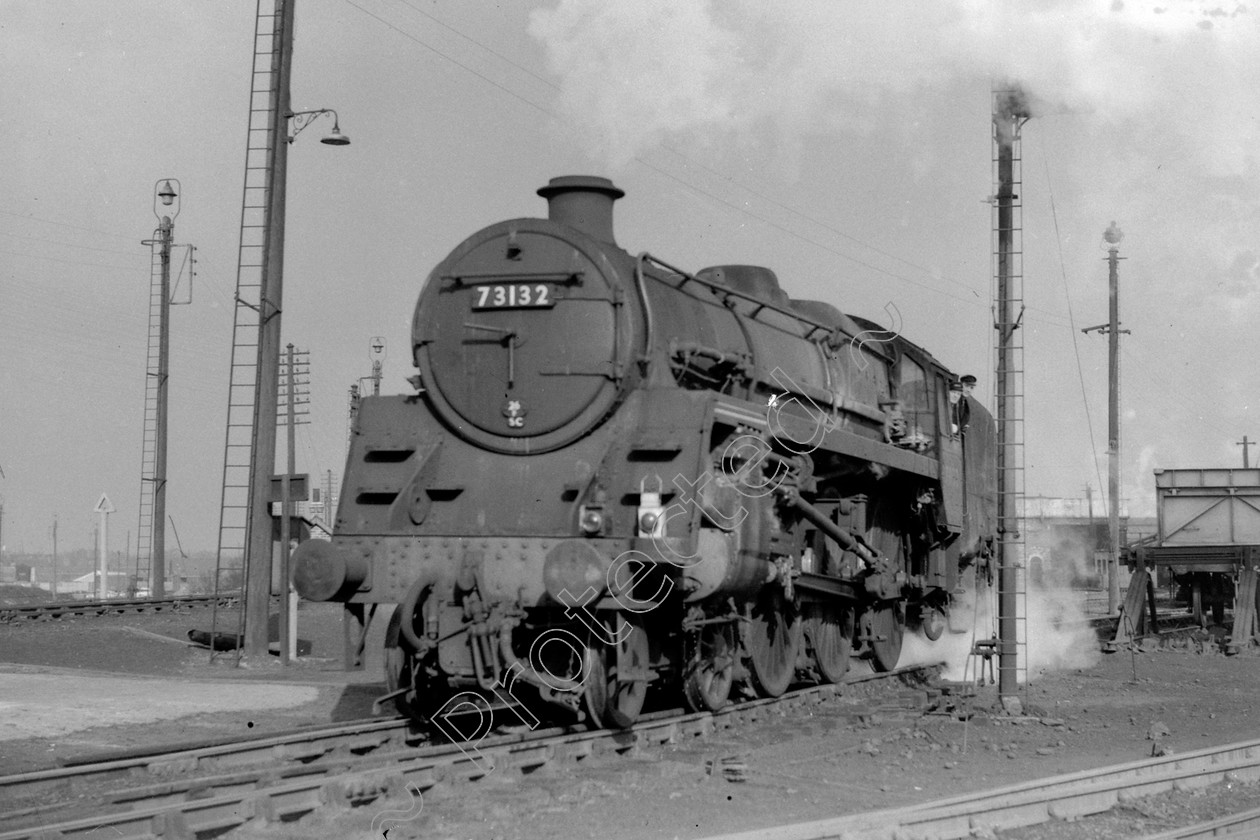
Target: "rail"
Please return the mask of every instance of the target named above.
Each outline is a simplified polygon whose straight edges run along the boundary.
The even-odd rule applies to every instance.
[[[25,799],[30,805],[0,815],[0,840],[118,836],[134,837],[211,836],[259,817],[271,821],[295,819],[324,806],[361,807],[411,791],[423,792],[440,782],[476,781],[493,771],[528,770],[549,763],[702,737],[712,732],[753,725],[784,711],[826,703],[840,696],[843,687],[883,680],[912,682],[907,692],[882,704],[919,712],[930,702],[931,691],[912,684],[936,670],[934,666],[916,666],[883,673],[854,673],[841,685],[813,686],[786,693],[783,697],[744,702],[716,712],[689,713],[675,708],[649,714],[628,730],[589,730],[571,726],[489,737],[472,743],[404,747],[410,731],[406,720],[363,721],[192,749],[180,749],[0,778],[0,793],[10,802]],[[213,770],[216,775],[196,775],[197,768]],[[100,789],[121,782],[132,787]]]
[[[963,838],[1022,828],[1057,820],[1075,820],[1108,811],[1125,801],[1180,790],[1195,790],[1223,781],[1254,782],[1260,780],[1260,741],[1253,740],[1087,771],[1078,772],[907,807],[888,809],[799,824],[711,837],[706,840],[824,840],[890,840],[901,837]],[[1204,825],[1186,828],[1160,837],[1193,838],[1211,836]],[[1260,817],[1241,814],[1223,820],[1241,820],[1240,825],[1255,825]]]
[[[156,599],[119,599],[64,601],[34,605],[0,605],[0,624],[24,620],[52,620],[70,617],[88,617],[111,614],[171,611],[195,607],[208,606],[217,602],[221,606],[227,606],[240,600],[238,595],[218,596],[186,596]]]

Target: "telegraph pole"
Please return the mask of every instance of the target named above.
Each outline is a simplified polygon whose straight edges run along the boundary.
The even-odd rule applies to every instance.
[[[287,377],[286,401],[287,427],[287,464],[285,473],[282,478],[282,498],[280,546],[281,556],[281,594],[280,653],[282,664],[290,664],[292,636],[291,622],[294,617],[290,601],[290,551],[292,504],[292,488],[291,481],[295,471],[295,388],[294,345],[290,343],[286,347]]]
[[[1110,245],[1108,252],[1109,276],[1109,448],[1109,538],[1110,544],[1108,590],[1109,614],[1115,614],[1119,607],[1120,500],[1120,466],[1119,461],[1121,445],[1119,419],[1120,366],[1119,353],[1118,245],[1122,238],[1120,230],[1113,221],[1103,236]]]
[[[1243,459],[1244,469],[1249,469],[1249,447],[1257,443],[1249,440],[1245,434],[1241,442],[1236,442],[1236,445],[1243,447]]]
[[[1129,330],[1119,330],[1118,273],[1118,245],[1123,238],[1123,233],[1113,220],[1104,233],[1104,239],[1108,245],[1109,285],[1109,323],[1083,329],[1082,333],[1104,332],[1108,335],[1109,407],[1108,483],[1109,501],[1108,613],[1115,614],[1119,608],[1120,502],[1120,451],[1119,402],[1120,384],[1119,335]]]
[[[308,384],[309,379],[301,380],[298,375],[307,373],[309,369],[303,360],[295,358],[309,356],[306,351],[295,351],[294,344],[288,343],[285,363],[286,385],[284,393],[286,401],[287,451],[287,469],[281,480],[282,509],[280,530],[281,572],[280,650],[282,663],[287,666],[296,654],[296,594],[291,585],[290,555],[291,524],[294,513],[292,481],[296,478],[296,456],[295,435],[298,414],[297,405],[306,403],[305,393],[298,390],[299,386]]]

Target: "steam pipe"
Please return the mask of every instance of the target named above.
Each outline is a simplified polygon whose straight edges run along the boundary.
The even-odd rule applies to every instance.
[[[785,494],[787,501],[799,511],[801,515],[843,548],[856,554],[869,565],[877,562],[879,556],[850,532],[842,528],[832,521],[818,508],[800,498],[796,492]]]

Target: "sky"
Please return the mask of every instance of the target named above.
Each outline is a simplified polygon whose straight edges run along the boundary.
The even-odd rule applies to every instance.
[[[990,403],[993,379],[991,90],[1017,83],[1035,105],[1022,133],[1026,492],[1034,495],[1102,498],[1107,482],[1107,339],[1081,330],[1107,321],[1106,227],[1114,220],[1125,234],[1120,249],[1122,476],[1129,511],[1152,514],[1154,468],[1243,465],[1242,436],[1260,440],[1254,365],[1260,294],[1260,12],[1232,2],[1093,0],[886,2],[635,0],[472,3],[449,0],[298,0],[292,91],[294,109],[334,108],[352,145],[332,148],[317,141],[331,126],[321,117],[290,146],[282,342],[310,352],[310,422],[297,432],[298,471],[339,479],[344,466],[349,386],[371,373],[370,339],[387,340],[382,393],[409,393],[411,312],[428,271],[469,234],[500,219],[547,214],[535,190],[557,174],[605,175],[626,191],[614,217],[619,244],[694,271],[712,264],[753,263],[773,267],[791,297],[820,299],[895,328],[959,373],[974,373]],[[0,487],[4,552],[50,552],[54,519],[62,550],[91,546],[101,493],[111,499],[110,552],[134,548],[140,489],[150,271],[155,183],[174,177],[182,188],[174,241],[197,246],[191,303],[172,309],[168,510],[185,551],[213,550],[217,542],[234,291],[248,115],[254,3],[0,0],[0,127],[8,153],[0,172]]]

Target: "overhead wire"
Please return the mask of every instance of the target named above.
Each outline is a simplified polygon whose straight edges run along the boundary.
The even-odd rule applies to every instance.
[[[136,270],[136,266],[127,266],[71,260],[39,254],[24,253],[0,248],[0,253],[26,258],[42,260],[64,264],[68,264],[130,272]]]
[[[1069,286],[1067,281],[1062,238],[1057,213],[1057,208],[1050,171],[1048,154],[1043,154],[1043,161],[1058,259],[1060,277],[1063,288],[1070,328],[1070,333],[1087,426],[1096,477],[1099,488],[1103,486],[1098,456],[1098,451],[1092,421],[1092,416],[1086,388],[1074,314]]]
[[[82,245],[64,240],[55,240],[4,231],[0,231],[1,236],[51,244],[61,247],[65,247],[131,256],[144,256],[145,252],[138,249],[128,250],[100,248]]]
[[[69,228],[127,240],[133,240],[132,236],[69,223],[25,213],[18,213],[10,211],[0,210],[0,214],[16,218],[35,221],[56,226]]]

